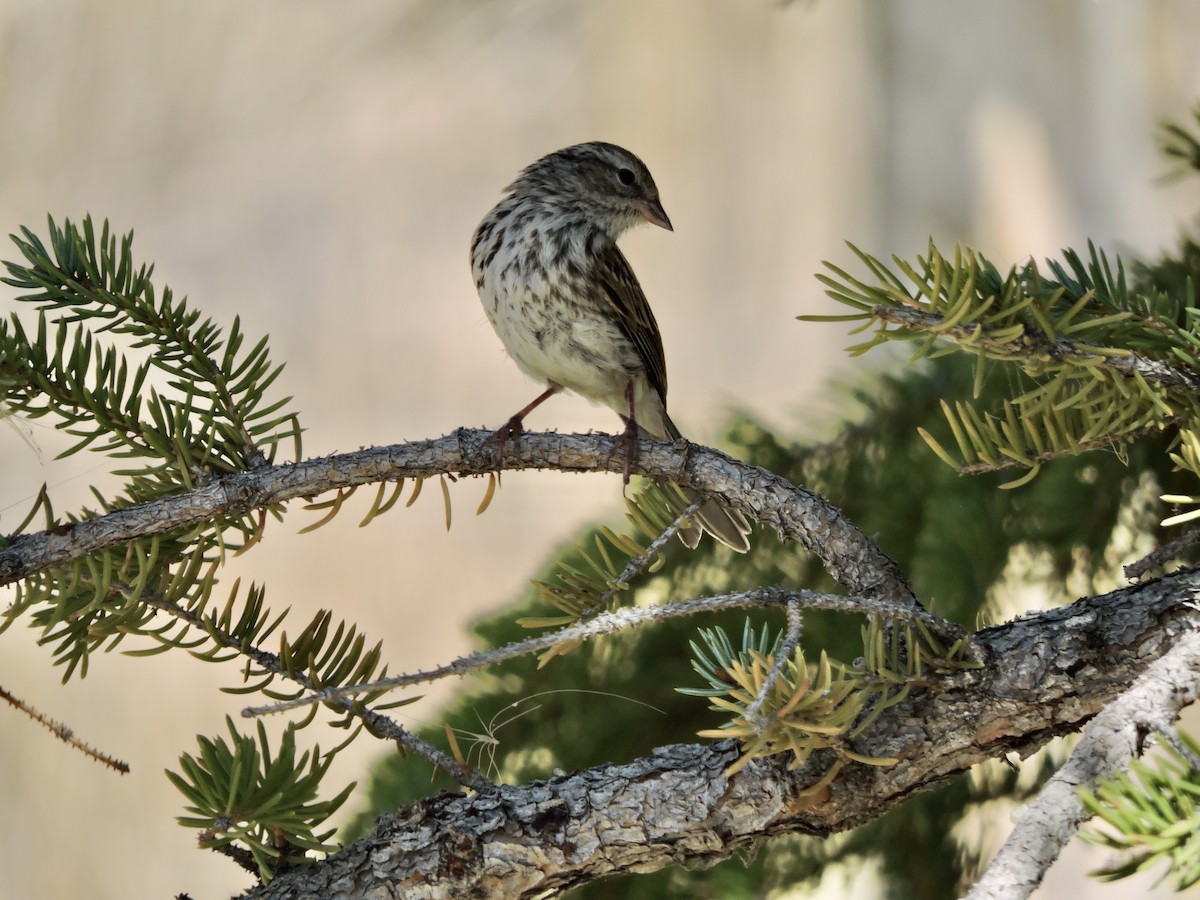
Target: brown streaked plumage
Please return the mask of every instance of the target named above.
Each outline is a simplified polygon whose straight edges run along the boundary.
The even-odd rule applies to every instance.
[[[616,240],[629,228],[645,220],[673,231],[648,168],[634,154],[611,143],[595,142],[566,147],[531,164],[507,189],[507,196],[485,216],[475,232],[471,247],[472,272],[487,316],[510,356],[524,372],[547,385],[547,389],[496,433],[501,441],[520,431],[524,416],[546,399],[564,388],[612,409],[626,421],[628,436],[640,433],[659,439],[681,437],[666,411],[667,377],[661,335],[643,291]],[[750,527],[743,516],[711,498],[701,506],[697,517],[702,528],[735,550],[746,552]],[[701,537],[698,528],[680,531],[684,543],[693,548]]]

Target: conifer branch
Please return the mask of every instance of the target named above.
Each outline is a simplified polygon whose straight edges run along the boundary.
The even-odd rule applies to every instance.
[[[865,329],[876,323],[875,335],[850,350],[857,355],[885,342],[900,340],[916,343],[915,359],[959,351],[975,356],[975,401],[943,401],[943,411],[955,442],[949,448],[923,428],[918,433],[940,458],[964,474],[1022,466],[1029,473],[1001,487],[1016,488],[1035,478],[1043,461],[1129,442],[1144,434],[1178,424],[1184,445],[1200,414],[1199,314],[1187,298],[1145,285],[1129,286],[1123,264],[1089,244],[1088,257],[1064,250],[1064,262],[1047,262],[1053,277],[1045,277],[1031,261],[1002,273],[980,253],[956,248],[952,258],[943,256],[931,242],[927,254],[910,263],[893,255],[892,266],[852,247],[875,283],[867,283],[828,263],[833,276],[819,275],[832,298],[856,311],[847,316],[802,316],[812,320],[861,320]],[[1011,379],[1019,394],[990,410],[978,402],[989,366],[1008,362],[1020,374]],[[1191,469],[1198,460],[1180,457],[1178,467]]]
[[[8,537],[0,550],[0,586],[91,553],[151,535],[164,535],[220,519],[232,520],[300,498],[372,483],[450,474],[484,476],[496,471],[496,453],[486,444],[490,431],[461,429],[443,437],[231,473],[194,489],[85,520],[64,523],[45,531]],[[852,594],[916,603],[910,586],[895,563],[828,501],[766,470],[739,462],[720,452],[684,441],[666,442],[642,440],[633,471],[656,480],[673,481],[716,494],[750,518],[798,542],[823,560],[830,574]],[[612,435],[524,434],[509,443],[502,463],[505,470],[540,469],[621,472],[626,464]]]
[[[453,759],[388,716],[342,697],[332,697],[326,702],[329,706],[360,720],[373,734],[391,741],[416,753],[446,772],[459,783],[478,790],[491,785],[490,781],[477,773],[465,770]],[[314,682],[308,675],[285,666],[279,656],[256,646],[246,646],[242,638],[216,626],[195,613],[148,590],[140,596],[143,602],[205,633],[218,645],[234,651],[250,659],[265,672],[293,682],[310,691],[314,689]]]
[[[762,720],[760,713],[781,675],[787,667],[799,645],[802,633],[802,615],[800,599],[794,598],[787,601],[786,608],[788,626],[783,638],[775,652],[775,661],[753,701],[748,705],[743,713],[743,718],[761,732],[768,723]],[[774,710],[769,714],[768,719],[778,716],[778,710]]]
[[[1053,340],[1037,329],[1026,326],[1020,337],[1004,340],[990,339],[989,330],[981,322],[968,321],[948,326],[944,315],[920,309],[900,306],[877,305],[871,311],[874,318],[918,331],[932,333],[966,343],[991,356],[1010,359],[1047,360],[1103,367],[1128,377],[1139,375],[1147,381],[1176,392],[1195,394],[1200,392],[1200,374],[1187,367],[1171,366],[1127,349],[1092,346],[1083,341],[1060,337]]]

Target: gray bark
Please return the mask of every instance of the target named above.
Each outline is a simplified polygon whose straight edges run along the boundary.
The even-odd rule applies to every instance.
[[[711,865],[774,835],[797,833],[824,836],[869,822],[913,795],[987,760],[1012,754],[1025,758],[1055,737],[1075,731],[1128,688],[1144,670],[1199,624],[1200,574],[1186,571],[1046,612],[1036,613],[977,634],[986,665],[913,690],[905,701],[890,708],[852,746],[859,754],[900,759],[893,767],[848,764],[829,785],[806,794],[833,762],[831,752],[816,754],[804,765],[789,771],[789,759],[776,757],[754,762],[731,777],[725,771],[739,754],[734,744],[671,745],[625,765],[610,765],[523,786],[503,786],[472,795],[446,794],[420,801],[379,820],[376,831],[319,864],[285,873],[247,898],[504,898],[553,896],[573,886],[618,874],[652,871],[678,864]]]

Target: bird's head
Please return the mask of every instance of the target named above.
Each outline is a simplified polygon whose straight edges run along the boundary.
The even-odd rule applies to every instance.
[[[508,189],[513,196],[527,196],[547,199],[565,208],[582,213],[614,238],[641,221],[647,221],[669,230],[673,228],[659,198],[658,190],[648,169],[636,155],[612,143],[590,142],[572,146],[549,154],[527,167]]]

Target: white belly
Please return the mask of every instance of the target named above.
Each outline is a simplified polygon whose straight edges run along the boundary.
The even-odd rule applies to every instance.
[[[540,381],[557,385],[617,411],[627,413],[626,388],[631,378],[636,378],[640,365],[635,351],[617,326],[599,317],[580,312],[579,307],[559,308],[560,301],[550,300],[534,286],[534,290],[496,290],[484,304],[486,313],[507,352],[524,372]]]

